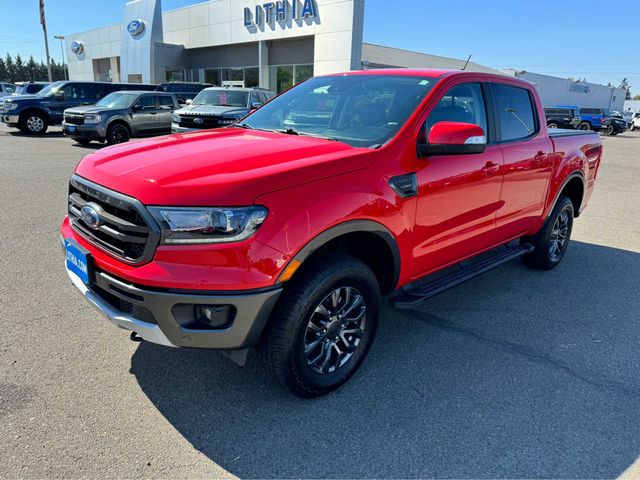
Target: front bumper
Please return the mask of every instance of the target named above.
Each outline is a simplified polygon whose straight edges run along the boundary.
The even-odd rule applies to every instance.
[[[172,123],[171,128],[171,132],[174,133],[184,133],[202,131],[203,129],[190,128],[182,127],[178,124],[176,123]]]
[[[19,115],[11,115],[5,114],[3,113],[0,117],[1,121],[6,124],[12,126],[18,125],[19,121]]]
[[[75,125],[63,122],[62,127],[64,135],[72,138],[89,139],[100,140],[106,138],[106,128],[104,128],[99,124],[95,124]]]
[[[90,287],[86,286],[74,273],[67,269],[67,273],[72,283],[90,303],[112,323],[121,328],[134,332],[147,341],[165,346],[206,348],[226,350],[236,350],[248,348],[257,345],[271,313],[282,291],[281,287],[264,290],[229,293],[217,292],[197,293],[159,289],[146,289],[121,280],[103,271],[97,270],[92,273]],[[235,315],[229,327],[219,329],[195,329],[184,326],[193,319],[190,315],[197,305],[231,305],[235,310]]]

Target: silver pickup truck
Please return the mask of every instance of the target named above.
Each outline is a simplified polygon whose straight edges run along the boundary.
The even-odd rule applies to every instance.
[[[65,110],[64,114],[63,129],[64,134],[79,143],[85,145],[94,140],[111,144],[123,143],[134,137],[143,137],[167,134],[171,133],[171,115],[179,106],[174,94],[161,92],[137,91],[120,91],[109,94],[94,105],[77,107]]]

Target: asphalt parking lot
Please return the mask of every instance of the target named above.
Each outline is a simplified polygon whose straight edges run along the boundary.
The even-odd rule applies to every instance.
[[[40,139],[21,136],[1,126],[0,141],[0,477],[408,477],[549,477],[576,478],[617,477],[640,457],[640,132],[604,138],[606,153],[591,205],[575,225],[572,245],[562,266],[551,272],[531,271],[516,261],[456,288],[409,312],[385,308],[377,340],[364,367],[344,389],[316,401],[294,399],[269,381],[253,357],[242,370],[217,352],[169,348],[129,342],[128,334],[108,324],[75,293],[64,272],[57,227],[66,210],[67,180],[77,162],[92,149],[76,146],[54,129]]]

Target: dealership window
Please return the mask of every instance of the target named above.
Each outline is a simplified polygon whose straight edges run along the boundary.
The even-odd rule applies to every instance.
[[[270,89],[278,94],[296,84],[313,77],[313,65],[292,65],[288,66],[272,66],[270,70]]]
[[[222,86],[224,82],[242,83],[247,88],[257,87],[259,84],[259,71],[258,67],[243,67],[241,68],[223,68],[205,69],[205,82],[217,86]]]
[[[172,82],[175,81],[184,82],[185,80],[185,74],[184,70],[167,70],[166,73],[166,81]]]

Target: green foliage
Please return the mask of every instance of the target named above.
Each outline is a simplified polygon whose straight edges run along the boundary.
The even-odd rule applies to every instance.
[[[619,88],[627,90],[626,91],[626,100],[631,100],[632,98],[630,87],[629,83],[627,77],[623,78],[619,86]]]
[[[42,61],[36,62],[32,55],[26,63],[19,54],[15,58],[7,53],[5,58],[0,58],[0,81],[12,82],[27,81],[48,81],[48,73],[46,64]],[[53,81],[65,80],[65,65],[57,62],[52,57],[51,62]]]

